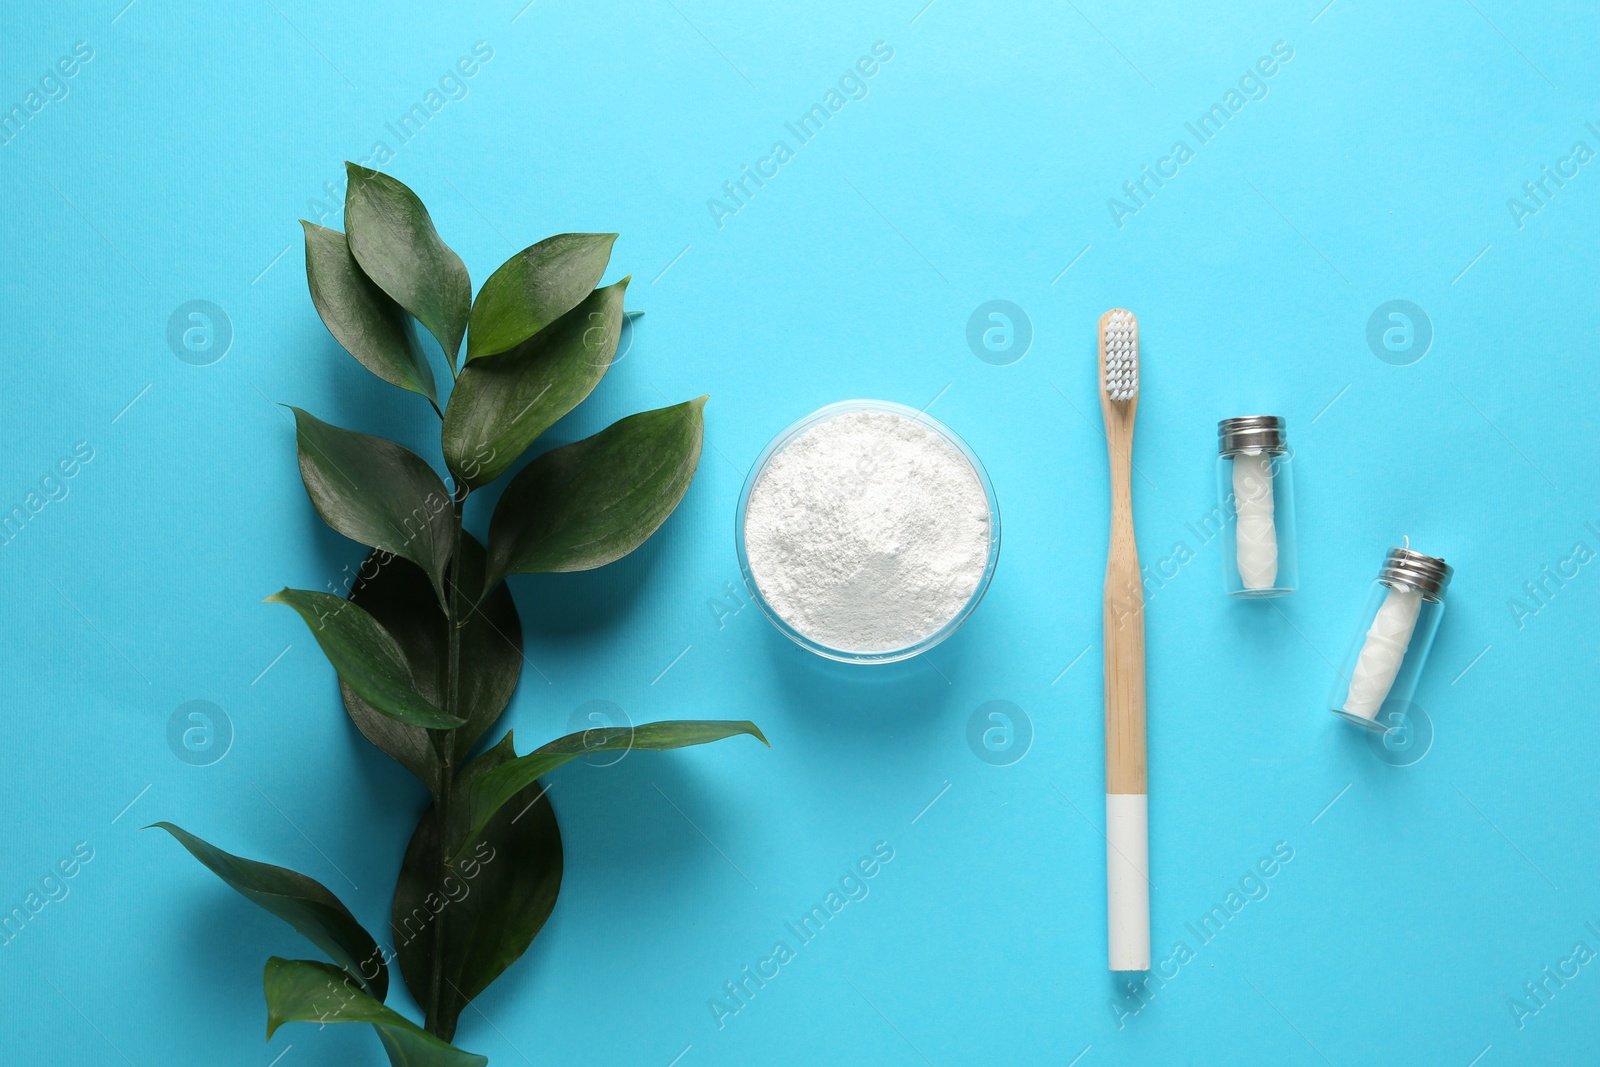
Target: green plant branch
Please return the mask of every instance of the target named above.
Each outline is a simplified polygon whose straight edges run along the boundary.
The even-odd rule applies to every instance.
[[[453,539],[446,624],[447,636],[445,706],[450,715],[460,710],[462,599],[462,547],[464,532],[464,508],[471,489],[458,481],[453,494]],[[436,884],[442,884],[445,873],[445,839],[451,825],[451,800],[454,789],[456,745],[456,729],[433,732],[440,763],[440,790],[435,802],[435,822],[438,847]],[[443,923],[436,914],[432,919],[428,1001],[425,1005],[425,1027],[429,1032],[438,1033],[445,949]]]
[[[467,755],[507,709],[528,659],[507,575],[591,571],[629,554],[651,537],[682,500],[701,458],[704,398],[628,416],[589,438],[545,451],[509,479],[481,544],[463,528],[469,493],[504,476],[549,428],[590,395],[615,357],[627,280],[601,288],[615,233],[559,234],[520,251],[492,274],[474,300],[466,265],[444,244],[417,194],[388,175],[349,164],[344,233],[306,223],[307,280],[316,310],[340,346],[381,380],[425,397],[442,423],[440,442],[449,483],[422,457],[392,441],[334,426],[294,408],[298,461],[310,502],[332,529],[374,549],[382,570],[342,596],[289,588],[269,599],[295,609],[339,674],[347,713],[365,737],[425,783],[432,797],[406,849],[390,912],[398,970],[425,1015],[425,1032],[384,1006],[390,960],[332,892],[305,875],[230,854],[164,823],[185,848],[233,888],[304,933],[333,963],[272,959],[263,974],[270,1030],[285,1022],[365,1022],[375,1027],[394,1064],[412,1067],[484,1067],[485,1059],[450,1047],[461,1011],[526,951],[556,907],[564,864],[560,827],[540,778],[569,761],[594,752],[679,749],[746,733],[766,743],[755,723],[691,720],[579,731],[517,756],[510,731],[471,762]],[[441,384],[415,322],[440,344],[451,380]]]

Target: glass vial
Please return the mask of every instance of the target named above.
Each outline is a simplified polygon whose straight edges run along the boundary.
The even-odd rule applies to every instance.
[[[1443,560],[1402,547],[1389,550],[1381,570],[1369,592],[1361,623],[1346,653],[1329,700],[1330,710],[1356,725],[1382,733],[1392,716],[1384,711],[1407,713],[1421,672],[1430,653],[1443,612],[1443,596],[1453,571]]]
[[[1219,450],[1216,466],[1224,589],[1229,596],[1244,598],[1278,597],[1294,592],[1298,584],[1292,473],[1292,451],[1287,444],[1285,420],[1277,416],[1248,416],[1222,420],[1218,425]]]

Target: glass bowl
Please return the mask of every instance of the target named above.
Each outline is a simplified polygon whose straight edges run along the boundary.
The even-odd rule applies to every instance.
[[[820,656],[845,663],[891,663],[912,658],[938,645],[958,629],[983,598],[997,566],[1001,537],[1000,516],[993,486],[979,458],[961,438],[937,420],[912,407],[882,400],[857,399],[828,404],[786,427],[761,452],[743,486],[737,506],[735,530],[736,549],[741,573],[753,601],[772,624],[791,641]],[[837,415],[858,410],[894,414],[913,421],[945,440],[968,461],[983,490],[989,510],[989,546],[986,566],[971,596],[958,613],[941,628],[907,647],[885,651],[864,652],[832,648],[799,632],[776,611],[763,594],[751,570],[745,546],[745,520],[750,496],[772,458],[808,429]]]

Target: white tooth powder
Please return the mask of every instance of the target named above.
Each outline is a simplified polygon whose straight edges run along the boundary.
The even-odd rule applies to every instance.
[[[936,633],[963,611],[986,573],[990,550],[990,508],[983,484],[969,459],[943,437],[911,418],[887,411],[861,410],[843,412],[809,427],[771,457],[750,492],[744,518],[744,542],[749,569],[761,593],[774,612],[805,637],[836,651],[880,654],[905,649]]]

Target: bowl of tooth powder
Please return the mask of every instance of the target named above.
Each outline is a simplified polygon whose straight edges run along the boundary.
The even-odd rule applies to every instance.
[[[885,663],[908,659],[937,645],[957,629],[980,601],[995,571],[1000,547],[1000,518],[993,488],[980,462],[967,445],[943,424],[915,409],[887,401],[851,400],[825,406],[784,429],[759,456],[741,494],[736,519],[736,544],[743,577],[756,603],[779,631],[804,648],[830,659],[856,663]]]

